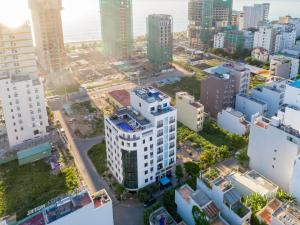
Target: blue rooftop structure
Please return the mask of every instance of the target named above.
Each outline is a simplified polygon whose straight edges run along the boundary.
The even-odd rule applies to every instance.
[[[290,86],[297,88],[300,88],[300,79],[295,81],[291,83],[290,82]]]
[[[133,129],[128,123],[124,122],[120,122],[118,125],[118,127],[127,132],[132,132],[133,130]]]
[[[164,186],[165,186],[171,183],[170,179],[168,177],[164,177],[160,179],[160,183]]]

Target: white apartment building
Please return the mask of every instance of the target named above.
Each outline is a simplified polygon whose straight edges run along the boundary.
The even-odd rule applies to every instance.
[[[0,42],[1,46],[0,62],[1,66],[0,71],[0,98],[3,110],[8,137],[10,146],[12,147],[21,144],[26,141],[45,136],[47,134],[48,120],[44,96],[43,86],[37,77],[37,69],[30,28],[27,23],[22,26],[17,28],[11,29],[3,27],[0,28],[2,32]]]
[[[249,130],[249,125],[244,116],[243,113],[236,111],[235,110],[231,108],[226,108],[228,109],[225,109],[221,112],[218,113],[218,116],[217,121],[219,126],[223,129],[232,133],[237,134],[242,136],[242,135],[246,134]]]
[[[283,50],[284,49],[291,49],[295,46],[297,37],[297,34],[296,29],[288,27],[278,27],[277,30],[277,32],[275,40],[274,52],[277,53]]]
[[[177,117],[178,121],[179,121],[190,129],[196,132],[202,131],[203,127],[204,120],[205,118],[204,107],[199,101],[195,101],[195,98],[187,93],[188,92],[179,92],[177,93],[176,94],[176,101]]]
[[[272,76],[276,76],[281,77],[285,79],[287,79],[290,77],[292,65],[291,61],[289,59],[281,57],[272,57],[270,61],[270,73]]]
[[[261,115],[265,115],[266,111],[267,113],[267,107],[268,109],[266,102],[250,96],[248,96],[245,94],[237,94],[236,97],[235,110],[236,110],[244,114],[247,121],[251,121],[251,119],[253,115],[258,113]]]
[[[17,222],[20,225],[37,224],[41,225],[45,225],[49,224],[54,225],[96,225],[100,224],[107,225],[114,225],[113,216],[112,202],[105,189],[99,191],[92,195],[89,194],[87,190],[78,190],[76,193],[65,196],[57,200],[36,208],[28,212],[29,216]]]
[[[28,75],[14,75],[10,76],[4,76],[0,77],[0,98],[3,109],[6,127],[10,146],[12,147],[21,144],[26,141],[35,139],[47,135],[48,119],[45,102],[43,86],[38,78],[32,78]]]
[[[108,166],[115,178],[129,190],[136,190],[152,183],[167,175],[171,174],[172,167],[176,162],[176,150],[177,110],[170,105],[171,98],[163,93],[151,87],[140,87],[131,91],[130,95],[131,105],[130,107],[119,109],[113,116],[105,118],[105,128],[107,152],[107,160]]]
[[[220,32],[220,33],[215,34],[214,37],[214,48],[218,48],[223,49],[224,47],[225,37],[225,33]]]
[[[254,40],[253,47],[254,48],[260,47],[265,49],[271,54],[275,53],[274,52],[274,48],[276,36],[276,32],[275,29],[269,26],[261,26],[263,27],[259,27],[259,31],[255,32],[254,36]]]
[[[263,4],[254,4],[254,6],[245,6],[243,7],[244,21],[244,29],[253,28],[255,27],[256,29],[260,24],[260,23],[268,21],[269,15],[269,11],[270,5],[269,3],[265,3]]]
[[[22,75],[26,74],[31,75],[37,75],[37,70],[35,58],[35,51],[33,47],[31,31],[30,26],[27,24],[14,28],[10,28],[0,24],[0,75],[18,75],[18,74]]]
[[[273,83],[261,86],[258,86],[251,90],[251,96],[256,99],[259,99],[267,104],[267,109],[266,116],[269,118],[277,114],[278,111],[281,107],[284,101],[285,90],[287,81],[282,81],[280,82],[273,82]]]
[[[286,53],[281,53],[274,55],[270,56],[270,61],[275,58],[275,59],[278,58],[284,59],[290,61],[291,65],[290,71],[289,78],[294,78],[299,74],[299,70],[300,60],[299,58],[293,55]]]
[[[299,131],[290,126],[288,126],[278,117],[274,117],[270,120],[261,116],[253,117],[250,133],[248,151],[248,155],[250,159],[250,168],[258,172],[275,183],[284,190],[289,192],[294,195],[299,203],[300,201],[300,176],[299,171],[300,161],[299,157],[300,137]],[[299,119],[299,112],[298,117]]]

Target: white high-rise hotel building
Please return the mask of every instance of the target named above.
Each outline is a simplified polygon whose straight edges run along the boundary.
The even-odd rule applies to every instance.
[[[47,134],[48,119],[44,97],[44,93],[43,86],[37,76],[37,69],[30,27],[27,23],[17,28],[8,28],[4,26],[0,25],[0,98],[3,109],[6,127],[10,146],[12,147],[16,145],[21,144],[25,141],[44,136]]]
[[[131,107],[119,109],[113,116],[105,118],[105,127],[107,150],[107,160],[108,166],[116,179],[128,189],[133,190],[139,189],[171,173],[172,167],[176,162],[176,136],[177,124],[176,126],[177,116],[176,109],[170,106],[171,98],[163,93],[151,87],[142,87],[132,90],[130,95],[131,101]]]
[[[273,116],[271,120],[260,116],[256,116],[253,118],[250,132],[248,154],[250,158],[250,167],[271,180],[285,190],[293,194],[300,204],[300,118],[300,80],[287,84],[284,100],[284,104],[277,114],[277,117]]]

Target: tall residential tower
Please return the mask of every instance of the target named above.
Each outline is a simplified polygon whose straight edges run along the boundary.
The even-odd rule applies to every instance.
[[[158,69],[159,69],[173,60],[173,23],[172,16],[168,15],[157,14],[153,14],[148,16],[147,21],[147,53],[149,61]]]
[[[196,47],[206,48],[212,46],[213,42],[213,35],[217,32],[219,28],[225,27],[231,25],[232,17],[232,10],[233,0],[190,0],[189,5],[189,24],[188,31],[189,41],[191,46]]]
[[[102,37],[104,51],[106,55],[117,59],[125,59],[129,58],[133,48],[133,36],[132,13],[132,0],[100,0],[101,25]]]
[[[31,10],[34,32],[35,41],[37,53],[38,61],[43,70],[48,73],[51,74],[62,72],[64,70],[65,62],[65,56],[64,41],[61,16],[62,5],[61,0],[29,0],[29,6]]]
[[[37,76],[37,68],[34,56],[34,50],[32,40],[30,26],[26,24],[17,28],[0,27],[0,99],[3,110],[5,122],[9,143],[11,147],[21,144],[25,141],[32,140],[47,135],[48,119],[44,96],[43,84],[39,80]]]

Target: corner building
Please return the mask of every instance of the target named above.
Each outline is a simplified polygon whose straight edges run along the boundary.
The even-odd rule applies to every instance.
[[[176,162],[176,150],[177,110],[170,105],[171,98],[163,93],[151,87],[140,87],[131,91],[130,95],[131,99],[131,106],[119,109],[114,115],[105,118],[105,128],[107,152],[107,164],[114,177],[129,190],[137,190],[154,182],[172,173],[172,167]]]

